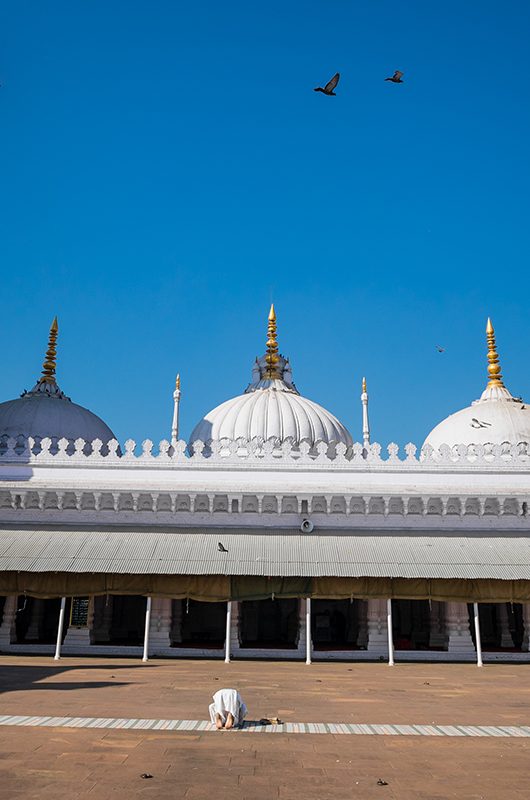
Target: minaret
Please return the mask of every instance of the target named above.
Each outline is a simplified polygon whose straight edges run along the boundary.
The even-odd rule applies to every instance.
[[[173,394],[174,404],[174,410],[172,427],[171,438],[171,444],[174,445],[178,442],[179,422],[179,407],[181,394],[180,385],[180,374],[177,374],[176,378],[175,389]]]
[[[368,397],[366,379],[367,378],[363,377],[362,382],[362,389],[361,400],[363,408],[363,446],[367,449],[370,445],[370,432],[368,410]]]
[[[42,375],[38,382],[41,383],[56,384],[56,345],[58,334],[58,322],[56,316],[53,321],[50,329],[48,347],[43,364]]]

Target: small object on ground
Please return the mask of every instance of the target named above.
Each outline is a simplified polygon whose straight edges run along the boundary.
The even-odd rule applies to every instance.
[[[320,679],[316,679],[316,682],[322,682],[322,680]]]
[[[282,724],[282,720],[281,719],[277,717],[273,717],[267,718],[264,717],[259,720],[259,724],[264,725],[278,725]]]
[[[143,779],[150,779],[154,776],[152,774],[148,773],[143,773],[139,776]]]
[[[336,93],[334,91],[339,81],[340,77],[340,73],[337,72],[329,82],[323,87],[317,87],[313,90],[316,92],[321,92],[328,96],[336,96]]]
[[[393,75],[393,76],[385,78],[385,81],[388,81],[396,83],[403,83],[402,77],[404,73],[400,70],[396,70]]]
[[[430,685],[430,682],[426,681],[424,681],[424,685]]]
[[[225,547],[221,542],[218,542],[218,550],[221,552],[223,552],[227,553],[228,551]]]
[[[377,785],[384,786],[388,785],[388,782],[380,778],[379,778],[377,782]]]

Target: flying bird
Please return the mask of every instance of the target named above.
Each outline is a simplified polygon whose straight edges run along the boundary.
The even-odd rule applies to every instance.
[[[385,78],[385,81],[388,81],[396,83],[403,83],[402,77],[404,73],[402,71],[396,70],[393,75],[393,76]]]
[[[218,542],[218,548],[219,552],[223,552],[227,553],[228,551],[221,542]]]
[[[321,92],[329,96],[336,96],[336,93],[334,91],[339,81],[340,77],[340,73],[337,72],[327,84],[323,87],[318,87],[313,90],[316,92]]]
[[[438,353],[442,353],[445,352],[445,348],[439,345],[435,345],[436,349]]]
[[[483,428],[490,427],[491,423],[483,421],[481,421],[475,418],[471,418],[471,426],[474,428]]]

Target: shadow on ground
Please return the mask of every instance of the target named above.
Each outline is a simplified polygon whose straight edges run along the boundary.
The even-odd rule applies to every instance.
[[[125,686],[130,685],[133,681],[105,680],[92,681],[86,680],[75,682],[44,682],[47,680],[66,673],[72,674],[76,671],[101,670],[101,665],[84,665],[74,666],[64,665],[36,666],[12,664],[10,665],[0,665],[0,693],[35,690],[52,690],[57,691],[83,689],[99,689],[108,687]],[[145,670],[148,665],[116,665],[111,666],[112,671],[117,673],[121,669],[140,669]]]

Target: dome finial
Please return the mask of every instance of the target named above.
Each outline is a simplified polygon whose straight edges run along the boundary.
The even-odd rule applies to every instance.
[[[271,380],[281,378],[278,368],[279,360],[276,327],[276,317],[274,304],[271,304],[270,311],[268,317],[268,336],[266,346],[266,354],[265,359],[267,367],[266,372],[266,377]]]
[[[55,376],[56,370],[56,345],[58,333],[58,326],[57,317],[55,317],[50,328],[48,346],[43,364],[42,376],[39,381],[39,383],[46,383],[55,384],[56,382]]]
[[[496,349],[496,345],[494,329],[490,318],[488,317],[486,329],[488,353],[487,352],[488,363],[488,371],[489,379],[487,387],[504,387],[499,360],[499,356]]]

